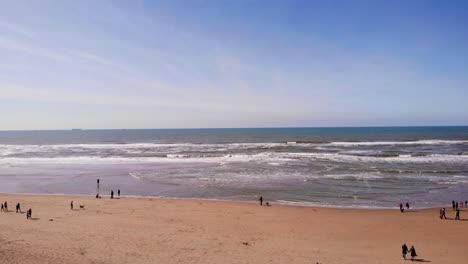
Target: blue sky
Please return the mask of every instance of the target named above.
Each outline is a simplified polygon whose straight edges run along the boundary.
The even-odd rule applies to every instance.
[[[0,129],[140,128],[325,126],[446,125],[468,125],[468,4],[463,1],[161,1],[0,1]]]

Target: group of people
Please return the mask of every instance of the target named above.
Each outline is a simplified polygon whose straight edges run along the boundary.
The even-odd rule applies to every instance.
[[[468,207],[468,200],[466,200],[463,204],[463,201],[460,201],[460,203],[456,202],[453,199],[452,202],[452,206],[453,210],[458,210],[460,206],[461,207],[464,207],[462,206]]]
[[[411,261],[413,261],[416,256],[417,256],[416,251],[413,245],[412,245],[410,249],[408,251],[408,248],[406,244],[403,244],[402,247],[402,255],[404,260],[406,260],[406,256],[408,253],[409,252],[411,257]]]
[[[114,192],[115,191],[111,190],[110,198],[113,199],[114,197]],[[117,194],[120,199],[120,192],[121,194],[120,190],[121,189],[118,189]],[[96,198],[100,198],[102,197],[98,194],[100,193],[96,194]]]
[[[114,192],[115,191],[111,190],[111,199],[115,198],[114,197]],[[120,189],[118,189],[118,196],[120,199]]]
[[[4,212],[8,212],[8,204],[6,200],[5,202],[1,204],[1,211]],[[26,213],[27,213],[27,219],[33,218],[32,217],[32,208],[28,209]],[[21,206],[19,202],[16,205],[16,213],[22,213],[21,208]]]
[[[403,213],[405,209],[404,210],[403,203],[400,203],[399,208],[400,206],[400,211]],[[409,202],[406,202],[406,207],[408,211],[410,208]]]
[[[446,215],[446,211],[445,208],[441,208],[440,211],[440,219],[447,219]],[[455,214],[455,218],[453,219],[457,220],[460,220],[460,209],[459,208],[455,209],[456,213]]]
[[[4,212],[8,212],[8,205],[6,201],[5,202],[1,204],[1,211]]]

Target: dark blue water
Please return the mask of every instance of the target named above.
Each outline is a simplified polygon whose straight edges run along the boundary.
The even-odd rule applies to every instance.
[[[468,126],[451,127],[379,127],[313,128],[260,128],[218,129],[153,129],[131,130],[74,130],[52,131],[0,131],[0,144],[66,144],[121,143],[254,143],[300,141],[321,141],[325,142],[340,141],[411,141],[428,139],[455,140],[468,140]]]
[[[263,129],[178,129],[144,130],[79,130],[57,131],[0,131],[0,192],[41,193],[95,194],[95,180],[100,177],[103,192],[108,192],[112,189],[122,189],[125,194],[237,200],[255,200],[259,194],[277,203],[328,206],[373,207],[394,207],[401,201],[409,201],[418,207],[440,206],[452,200],[468,200],[468,127],[378,127],[374,128],[285,128]]]

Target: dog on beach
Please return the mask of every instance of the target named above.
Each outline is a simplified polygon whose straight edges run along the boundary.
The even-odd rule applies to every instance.
[[[84,209],[85,207],[85,205],[80,205],[80,209]]]

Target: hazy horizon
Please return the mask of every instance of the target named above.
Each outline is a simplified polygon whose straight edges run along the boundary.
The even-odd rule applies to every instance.
[[[468,3],[461,1],[442,2],[434,1],[331,1],[79,1],[3,1],[0,15],[0,130],[122,129],[304,127],[443,126],[468,126],[468,76],[465,71],[468,58]]]
[[[111,130],[210,130],[214,130],[218,129],[222,130],[237,129],[307,129],[312,128],[310,129],[342,128],[434,128],[441,127],[439,128],[450,127],[468,127],[468,125],[444,125],[440,126],[436,125],[429,125],[413,126],[409,125],[405,126],[400,126],[396,125],[394,126],[308,126],[298,127],[300,126],[292,127],[294,126],[288,127],[195,127],[173,128],[168,127],[166,128],[75,128],[53,129],[28,129],[20,130],[10,129],[0,130],[0,132],[4,132],[41,131],[88,131]]]

